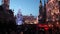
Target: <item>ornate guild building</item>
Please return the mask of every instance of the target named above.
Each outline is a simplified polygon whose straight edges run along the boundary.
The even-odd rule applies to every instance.
[[[46,9],[47,9],[46,13],[47,17],[47,21],[52,23],[53,25],[55,22],[59,22],[60,21],[59,18],[59,7],[58,0],[48,0],[48,3],[46,5]]]
[[[60,21],[60,1],[56,0],[48,0],[46,1],[44,0],[44,7],[42,4],[42,0],[40,0],[39,10],[38,23],[50,23],[54,24],[55,23],[59,23]]]
[[[25,15],[27,16],[23,16],[24,22],[26,24],[37,24],[37,17],[36,19],[33,15],[31,16],[32,15],[29,16]]]

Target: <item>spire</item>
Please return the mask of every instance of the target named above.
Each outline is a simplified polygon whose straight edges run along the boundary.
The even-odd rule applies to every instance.
[[[47,0],[47,4],[48,2],[48,0]]]
[[[39,23],[43,22],[42,21],[43,9],[42,1],[40,0],[39,11],[38,22]]]
[[[43,20],[45,23],[46,17],[46,0],[44,0],[44,5],[43,10],[44,8],[43,13]]]
[[[19,9],[17,14],[16,17],[16,25],[22,25],[23,23],[23,17],[21,13],[21,9]]]
[[[22,9],[19,9],[17,14],[22,15],[21,10]]]
[[[11,0],[2,0],[2,4],[4,4],[9,5],[10,1]]]
[[[44,0],[44,12],[46,9],[46,0]]]
[[[40,0],[40,4],[41,2],[41,0]]]
[[[46,9],[46,0],[44,0],[44,9]]]
[[[46,0],[44,0],[44,6],[46,4]]]
[[[5,9],[9,9],[9,6],[10,0],[2,0],[2,5],[3,5]]]
[[[40,6],[42,6],[42,1],[40,0]]]
[[[42,1],[40,0],[39,11],[39,15],[42,14]]]

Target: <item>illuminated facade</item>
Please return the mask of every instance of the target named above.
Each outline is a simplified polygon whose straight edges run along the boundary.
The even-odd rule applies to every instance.
[[[34,18],[34,16],[23,16],[24,22],[26,24],[37,24],[37,18]]]
[[[47,21],[53,23],[51,22],[55,23],[53,22],[58,22],[59,20],[59,8],[58,1],[56,0],[49,0],[47,4],[46,3],[46,8],[47,12],[46,10],[47,20],[46,18]]]
[[[56,0],[47,0],[47,2],[44,0],[44,6],[42,5],[42,1],[40,0],[39,13],[38,19],[38,23],[41,23],[39,22],[43,23],[47,22],[45,23],[50,23],[54,24],[55,23],[59,23],[60,19],[60,1]]]

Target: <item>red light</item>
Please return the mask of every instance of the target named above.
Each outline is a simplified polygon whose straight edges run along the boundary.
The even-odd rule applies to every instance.
[[[42,25],[43,24],[38,24],[38,27],[41,27]]]
[[[39,27],[43,26],[41,25],[40,23]]]
[[[48,30],[48,27],[43,28],[46,30]]]

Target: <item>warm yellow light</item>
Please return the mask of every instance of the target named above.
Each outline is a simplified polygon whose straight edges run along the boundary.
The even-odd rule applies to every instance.
[[[52,26],[53,28],[53,25]]]
[[[53,27],[53,25],[51,24],[47,25],[50,27]]]
[[[42,17],[43,16],[40,16],[40,20]]]
[[[60,19],[56,18],[57,21]]]
[[[55,21],[55,19],[52,19],[52,21]]]
[[[54,13],[51,13],[51,15],[54,15]]]
[[[45,20],[48,21],[48,19]]]
[[[33,24],[35,23],[31,23],[29,24]]]
[[[50,27],[51,27],[51,24],[47,25]]]
[[[56,23],[59,24],[59,22]]]

